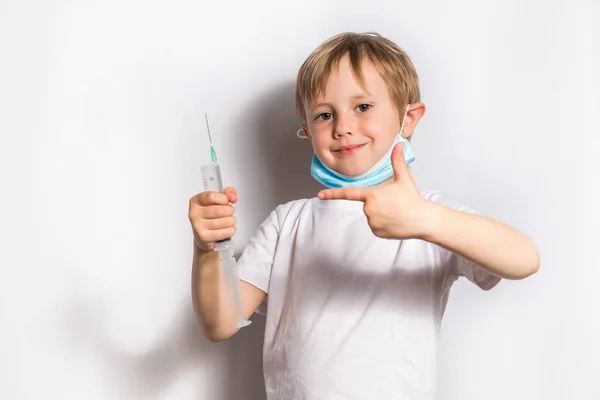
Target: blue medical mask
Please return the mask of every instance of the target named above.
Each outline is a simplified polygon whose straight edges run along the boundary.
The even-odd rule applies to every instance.
[[[324,165],[314,153],[313,155],[311,169],[311,176],[320,183],[329,188],[361,188],[372,187],[380,184],[394,175],[393,168],[391,162],[391,155],[395,146],[400,142],[404,142],[404,157],[408,166],[415,161],[415,157],[413,153],[408,140],[402,136],[402,132],[404,124],[404,117],[403,119],[402,126],[390,148],[386,154],[372,167],[366,172],[358,176],[347,176],[339,173]],[[300,138],[300,129],[297,134]],[[408,110],[407,106],[405,117]]]

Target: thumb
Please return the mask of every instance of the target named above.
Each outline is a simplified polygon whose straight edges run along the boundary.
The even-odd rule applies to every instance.
[[[392,166],[394,173],[394,182],[402,181],[410,177],[410,173],[408,168],[404,154],[404,143],[400,142],[394,148],[392,152],[391,159]]]
[[[231,187],[228,187],[223,190],[223,193],[227,195],[229,202],[234,203],[238,202],[237,201],[237,192],[235,188]]]

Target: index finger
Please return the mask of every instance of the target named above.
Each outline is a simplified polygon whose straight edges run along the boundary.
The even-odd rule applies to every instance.
[[[359,188],[337,188],[335,189],[326,189],[319,192],[318,197],[323,200],[342,199],[358,201],[365,201],[369,193],[369,189]]]
[[[229,199],[227,195],[221,192],[206,191],[201,193],[197,195],[199,204],[203,206],[212,205],[229,205]]]

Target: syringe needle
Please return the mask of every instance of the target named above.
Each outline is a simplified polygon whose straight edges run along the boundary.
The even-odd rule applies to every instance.
[[[205,120],[206,122],[209,139],[210,144],[211,156],[211,161],[213,162],[217,162],[217,159],[216,152],[214,149],[210,132],[210,130],[207,115],[205,112]]]
[[[210,132],[210,130],[208,120],[206,112],[205,115],[205,119],[208,133],[209,137],[210,144],[212,145],[212,140]]]

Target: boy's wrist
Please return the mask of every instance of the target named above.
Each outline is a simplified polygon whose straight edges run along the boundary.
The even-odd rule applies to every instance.
[[[436,243],[443,222],[444,216],[448,209],[440,204],[434,203],[426,199],[427,208],[422,218],[422,223],[420,224],[422,228],[418,238],[428,242]]]
[[[210,249],[205,246],[197,239],[196,235],[194,235],[194,246],[193,244],[195,251],[196,251],[200,253],[208,253],[213,252],[214,249]]]

